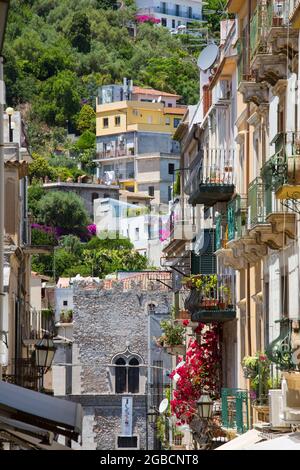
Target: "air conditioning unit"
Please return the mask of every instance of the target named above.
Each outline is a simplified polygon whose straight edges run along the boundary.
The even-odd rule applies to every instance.
[[[283,420],[282,411],[283,407],[282,392],[280,389],[271,389],[273,390],[269,390],[269,409],[270,407],[269,416],[270,424],[274,427],[288,427],[289,425]]]

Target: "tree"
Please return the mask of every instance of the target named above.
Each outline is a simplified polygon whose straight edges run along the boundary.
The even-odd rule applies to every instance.
[[[58,125],[65,126],[67,119],[71,122],[79,111],[80,107],[80,97],[79,82],[75,73],[68,70],[65,70],[60,72],[56,75],[41,83],[39,98],[37,103],[35,103],[33,111],[37,113],[41,120],[45,120],[50,125]]]
[[[50,166],[48,160],[41,156],[37,154],[34,153],[32,154],[33,162],[29,164],[29,177],[31,181],[35,178],[36,179],[43,179],[47,176],[48,176],[50,180],[55,179],[56,177],[56,173],[54,169]]]
[[[80,241],[79,237],[69,234],[71,235],[66,235],[61,237],[60,239],[60,243],[63,248],[68,252],[72,254],[77,257],[81,256],[82,250],[82,245]]]
[[[71,191],[66,193],[57,191],[47,193],[38,204],[39,219],[42,222],[53,227],[59,227],[70,233],[77,233],[83,230],[89,222],[89,218],[81,198]]]
[[[35,217],[38,215],[37,206],[38,203],[45,194],[46,192],[42,185],[38,183],[36,183],[28,187],[28,208],[30,213]]]
[[[86,245],[86,249],[90,250],[109,249],[121,250],[124,249],[133,249],[133,245],[131,241],[127,238],[122,238],[118,232],[112,232],[102,231],[98,237],[93,237]]]
[[[96,128],[96,114],[94,110],[90,105],[86,104],[81,108],[77,121],[77,127],[80,132],[89,131],[95,134]]]
[[[78,12],[74,14],[68,35],[71,43],[73,47],[77,49],[80,52],[86,53],[90,52],[91,46],[91,29],[89,19],[85,13]]]
[[[95,133],[94,133],[89,130],[87,130],[83,132],[83,133],[79,138],[75,145],[76,148],[80,150],[94,149],[96,145],[96,137]]]

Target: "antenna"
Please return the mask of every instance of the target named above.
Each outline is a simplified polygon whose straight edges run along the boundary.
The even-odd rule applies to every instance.
[[[198,68],[203,71],[205,71],[209,69],[213,66],[217,59],[219,54],[219,47],[215,44],[211,44],[206,47],[203,50],[200,54],[197,61]]]

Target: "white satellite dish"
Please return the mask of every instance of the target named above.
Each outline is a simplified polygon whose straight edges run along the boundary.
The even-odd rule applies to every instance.
[[[215,44],[211,44],[206,47],[203,50],[200,54],[198,58],[197,64],[199,69],[203,71],[205,71],[212,67],[215,62],[216,61],[219,54],[219,47]]]
[[[177,369],[181,367],[185,364],[185,361],[184,360],[182,361],[177,365],[175,369]]]
[[[160,96],[159,96],[157,101],[158,103],[162,101],[162,97]]]
[[[166,398],[162,400],[159,406],[159,412],[160,414],[164,413],[167,409],[169,405],[169,400]]]

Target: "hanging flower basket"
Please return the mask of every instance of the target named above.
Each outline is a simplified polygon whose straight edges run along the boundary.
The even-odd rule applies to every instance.
[[[248,379],[251,378],[255,378],[257,375],[257,370],[255,370],[249,367],[244,366],[242,369],[243,369],[243,374],[244,378]]]

